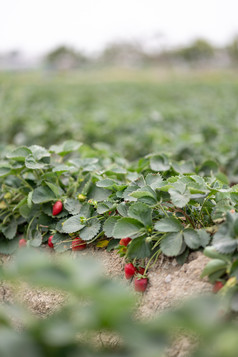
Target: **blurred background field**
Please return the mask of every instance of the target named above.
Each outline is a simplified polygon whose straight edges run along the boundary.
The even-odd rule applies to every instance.
[[[35,144],[48,147],[68,139],[78,140],[92,146],[96,143],[102,143],[112,150],[121,154],[131,161],[153,152],[165,152],[177,160],[192,159],[198,164],[210,159],[215,160],[227,174],[234,169],[238,150],[237,140],[238,128],[238,74],[234,69],[220,71],[209,69],[186,70],[176,69],[172,71],[159,68],[150,68],[142,70],[115,67],[101,70],[67,71],[36,71],[13,73],[0,73],[0,111],[0,140],[2,149],[6,145],[30,145]]]

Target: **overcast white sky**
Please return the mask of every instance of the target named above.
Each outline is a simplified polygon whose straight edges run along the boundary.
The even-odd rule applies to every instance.
[[[230,40],[234,34],[238,32],[238,0],[0,0],[0,52],[8,50],[19,49],[27,54],[34,55],[41,54],[60,44],[67,44],[79,49],[87,51],[97,51],[111,41],[119,39],[142,39],[147,40],[157,34],[162,43],[177,44],[185,43],[197,37],[204,37],[220,46]]]

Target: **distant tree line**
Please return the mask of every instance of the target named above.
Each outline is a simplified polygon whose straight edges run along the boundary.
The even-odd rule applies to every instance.
[[[143,45],[137,42],[122,41],[112,43],[106,46],[102,52],[97,55],[87,55],[69,46],[60,46],[54,49],[47,54],[44,59],[44,63],[47,68],[55,70],[62,70],[109,66],[134,67],[159,66],[160,65],[171,66],[175,65],[202,66],[217,65],[222,67],[233,66],[238,66],[238,34],[228,45],[222,48],[218,48],[214,46],[208,41],[204,39],[197,39],[185,46],[175,48],[152,51],[150,52],[144,49]]]

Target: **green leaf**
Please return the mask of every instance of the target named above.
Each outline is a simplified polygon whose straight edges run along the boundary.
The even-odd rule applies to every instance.
[[[190,192],[188,191],[186,191],[182,193],[181,192],[180,190],[171,188],[168,191],[171,197],[172,203],[177,207],[182,208],[189,202],[190,198]]]
[[[99,232],[101,227],[101,223],[100,222],[97,218],[93,218],[88,221],[86,226],[80,231],[80,237],[84,240],[90,240],[96,236]]]
[[[2,254],[6,254],[6,255],[14,253],[18,247],[19,238],[15,237],[17,238],[11,239],[13,240],[8,240],[0,238],[0,253]]]
[[[114,238],[122,238],[131,237],[136,234],[138,234],[143,227],[144,227],[142,223],[137,220],[133,218],[129,218],[125,217],[119,219],[114,228],[113,235]]]
[[[175,256],[179,255],[183,244],[183,237],[182,232],[177,232],[173,233],[168,233],[166,234],[161,242],[160,247],[162,252],[167,256]]]
[[[182,231],[184,227],[183,226],[178,219],[177,219],[173,217],[168,217],[170,218],[165,218],[160,220],[157,222],[156,222],[154,227],[157,231],[162,232],[178,232]]]
[[[223,260],[229,262],[231,257],[231,254],[230,256],[222,254],[216,251],[216,250],[213,246],[209,246],[208,248],[207,246],[203,252],[204,255],[210,258],[215,259]]]
[[[45,181],[45,183],[53,192],[57,198],[60,198],[63,194],[64,196],[64,192],[61,188],[61,187],[55,185],[50,182]]]
[[[11,170],[11,168],[7,167],[0,167],[0,177],[2,177],[10,174]]]
[[[154,190],[160,188],[163,184],[163,179],[161,175],[160,174],[156,174],[150,173],[146,176],[145,180],[147,185],[149,186]]]
[[[104,232],[107,237],[111,237],[113,236],[113,232],[115,225],[120,218],[121,217],[117,217],[113,216],[114,217],[110,217],[104,222],[103,229]]]
[[[42,169],[44,168],[46,164],[45,163],[41,163],[35,160],[34,156],[31,154],[27,156],[25,160],[25,166],[30,169]]]
[[[85,227],[85,224],[82,224],[80,219],[81,215],[81,214],[77,215],[76,215],[72,217],[71,217],[65,221],[62,227],[62,231],[65,233],[73,233],[78,231]]]
[[[50,157],[50,153],[45,148],[38,145],[33,145],[29,147],[29,148],[33,154],[34,158],[37,160],[42,160],[40,159],[45,158]]]
[[[182,174],[186,174],[193,173],[195,170],[194,163],[191,159],[190,161],[183,162],[181,163],[173,162],[172,166],[175,172]]]
[[[151,253],[152,244],[151,243],[147,243],[144,236],[140,237],[133,239],[128,247],[127,256],[131,259],[137,258],[138,259],[143,259],[149,257],[150,257]]]
[[[22,161],[24,162],[26,157],[32,153],[30,149],[24,146],[23,146],[14,150],[10,153],[9,153],[5,156],[9,159],[13,159],[17,161]]]
[[[97,208],[97,212],[100,214],[102,214],[109,211],[113,206],[113,203],[108,201],[104,201],[106,202],[102,202],[98,204]]]
[[[199,234],[200,245],[205,248],[209,243],[211,238],[210,236],[211,235],[207,233],[205,229],[199,229],[198,231],[197,229],[198,236]]]
[[[139,199],[145,203],[154,205],[157,201],[157,198],[156,193],[152,190],[150,186],[145,186],[142,188],[138,189],[138,190],[131,193],[130,196],[134,197],[138,199]]]
[[[200,241],[198,233],[195,230],[191,229],[187,228],[189,229],[185,229],[183,233],[184,239],[185,242],[188,247],[194,250],[199,248],[200,244]]]
[[[166,171],[170,169],[170,164],[167,157],[164,155],[155,155],[150,158],[150,166],[153,171]]]
[[[6,226],[2,228],[2,232],[6,238],[10,240],[13,239],[16,235],[17,229],[17,225],[18,227],[16,220],[14,219],[12,219],[10,223]]]
[[[42,236],[40,232],[36,230],[32,231],[29,237],[30,241],[30,245],[34,247],[39,247],[42,243]]]
[[[109,252],[113,250],[119,243],[120,240],[118,239],[111,239],[109,242],[108,246],[107,247],[107,251]]]
[[[56,197],[52,190],[48,187],[46,186],[41,186],[37,188],[33,191],[32,199],[33,203],[37,204],[42,203],[48,202],[54,200],[55,200]]]
[[[65,202],[64,203],[64,207],[70,214],[75,215],[80,213],[80,210],[82,206],[79,202],[78,200],[71,198],[67,198]]]
[[[141,202],[136,202],[129,207],[128,212],[128,216],[129,216],[136,219],[142,223],[146,226],[151,226],[152,224],[152,212],[151,208],[147,205]]]
[[[183,253],[177,256],[176,255],[176,260],[179,265],[183,265],[186,261],[189,255],[189,253],[190,251],[188,247]]]
[[[111,188],[116,184],[118,183],[114,180],[110,179],[104,179],[99,181],[96,184],[97,187],[110,188]]]
[[[117,205],[117,210],[120,215],[124,217],[128,217],[128,206],[123,202]]]
[[[89,190],[88,194],[88,198],[91,199],[98,201],[96,202],[101,202],[107,200],[110,195],[112,192],[112,191],[107,189],[95,186],[94,186]]]
[[[54,250],[59,253],[64,252],[71,249],[72,247],[72,240],[68,235],[64,234],[57,233],[53,235],[52,242],[54,246]]]
[[[49,151],[57,154],[61,156],[63,156],[79,149],[82,145],[82,143],[73,140],[69,140],[59,145],[54,145],[50,147]]]
[[[201,279],[202,278],[209,275],[214,273],[220,270],[222,270],[226,269],[227,264],[224,260],[216,259],[212,259],[212,260],[208,262],[208,263],[204,269],[201,275]]]

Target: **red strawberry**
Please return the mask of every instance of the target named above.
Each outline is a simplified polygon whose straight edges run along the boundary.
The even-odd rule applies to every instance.
[[[79,237],[77,237],[73,239],[72,244],[72,249],[73,251],[77,251],[84,250],[86,248],[87,244],[86,242]]]
[[[128,237],[129,238],[124,238],[120,240],[119,244],[123,246],[127,246],[130,242],[132,239]]]
[[[27,243],[25,239],[23,238],[19,240],[19,247],[23,247],[26,246]]]
[[[53,216],[58,215],[63,209],[63,205],[61,201],[57,201],[53,206],[52,212]]]
[[[132,263],[129,263],[125,265],[124,270],[126,279],[131,279],[134,275],[136,273],[136,269]]]
[[[52,242],[53,236],[52,234],[48,239],[48,245],[50,248],[54,248],[54,246]]]
[[[217,293],[220,289],[222,289],[224,285],[223,284],[221,281],[216,281],[213,287],[213,293]]]
[[[140,267],[137,268],[138,273],[142,275],[144,275],[145,269],[145,268],[140,266]]]
[[[140,292],[144,292],[146,290],[148,282],[148,278],[144,277],[145,278],[141,277],[136,277],[134,281],[134,285],[135,291]]]

